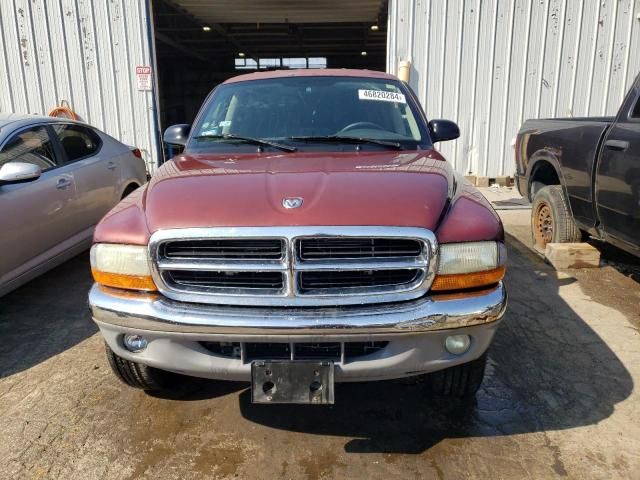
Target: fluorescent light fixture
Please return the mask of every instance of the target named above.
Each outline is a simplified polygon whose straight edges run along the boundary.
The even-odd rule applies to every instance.
[[[206,32],[207,32],[211,31],[211,27],[209,26],[202,26],[202,30]]]
[[[366,51],[362,51],[361,54],[361,56],[367,56],[367,52]]]
[[[243,52],[239,52],[238,55],[239,57],[243,58],[245,57],[245,53]]]
[[[376,24],[372,25],[371,25],[370,29],[373,31],[377,31],[379,30],[379,26]]]

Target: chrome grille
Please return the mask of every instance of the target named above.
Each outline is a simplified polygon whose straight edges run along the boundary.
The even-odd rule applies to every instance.
[[[165,272],[165,276],[173,284],[177,286],[189,287],[206,286],[218,289],[247,289],[270,290],[274,293],[281,291],[284,285],[283,273],[279,272],[255,272],[199,271],[169,270]]]
[[[226,228],[163,230],[153,234],[149,245],[153,276],[160,291],[169,298],[182,301],[236,305],[321,306],[392,302],[416,298],[426,293],[433,279],[437,262],[437,247],[435,236],[428,230],[406,227],[230,227]]]
[[[328,290],[335,288],[345,289],[367,287],[385,287],[411,284],[417,280],[420,276],[421,271],[416,269],[396,269],[392,270],[317,271],[300,272],[299,276],[299,290],[304,294],[319,292],[329,293]]]
[[[420,256],[421,250],[421,244],[417,240],[397,238],[307,238],[298,241],[298,252],[301,260],[334,259],[388,258],[403,258]]]
[[[168,258],[199,258],[223,260],[226,259],[281,259],[283,252],[283,247],[282,240],[278,239],[203,239],[201,240],[179,240],[168,242],[163,245],[163,250],[162,255]]]

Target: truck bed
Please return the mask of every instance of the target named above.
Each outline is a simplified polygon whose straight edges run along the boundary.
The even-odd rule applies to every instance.
[[[537,188],[534,183],[527,181],[539,160],[546,160],[562,177],[559,182],[566,186],[574,217],[581,225],[591,226],[594,221],[592,206],[592,177],[596,159],[604,136],[609,128],[615,122],[615,117],[589,117],[577,118],[557,118],[529,120],[524,123],[518,135],[516,158],[516,176],[518,180],[518,188],[523,196],[531,200]]]
[[[601,117],[563,117],[553,118],[539,119],[536,121],[561,121],[559,122],[570,121],[584,123],[612,123],[615,121],[615,117],[611,116],[603,116]],[[526,122],[533,121],[534,120],[529,120]]]

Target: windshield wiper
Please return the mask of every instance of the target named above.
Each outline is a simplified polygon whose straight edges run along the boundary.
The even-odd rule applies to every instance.
[[[297,148],[281,144],[264,139],[243,136],[239,136],[234,134],[208,134],[206,135],[201,135],[192,137],[197,140],[204,140],[208,139],[215,140],[236,140],[251,144],[262,146],[268,146],[282,150],[282,151],[293,152],[297,151]]]
[[[378,145],[395,149],[402,149],[402,145],[398,142],[387,141],[368,138],[334,135],[329,135],[327,136],[296,136],[288,137],[289,140],[314,142],[347,143],[366,143]]]

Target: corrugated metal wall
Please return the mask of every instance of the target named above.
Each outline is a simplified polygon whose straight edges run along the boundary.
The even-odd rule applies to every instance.
[[[135,72],[136,65],[152,65],[147,2],[142,0],[0,0],[0,112],[12,112],[46,114],[65,99],[84,121],[97,127],[123,142],[140,148],[148,164],[152,169],[158,157],[153,92],[138,91]]]
[[[439,144],[440,151],[463,173],[485,176],[511,175],[514,170],[511,142],[523,121],[529,118],[610,115],[615,114],[625,94],[640,70],[640,0],[390,0],[389,17],[387,70],[396,74],[399,61],[412,61],[410,84],[419,96],[429,118],[447,118],[457,121],[461,129],[460,140]]]

